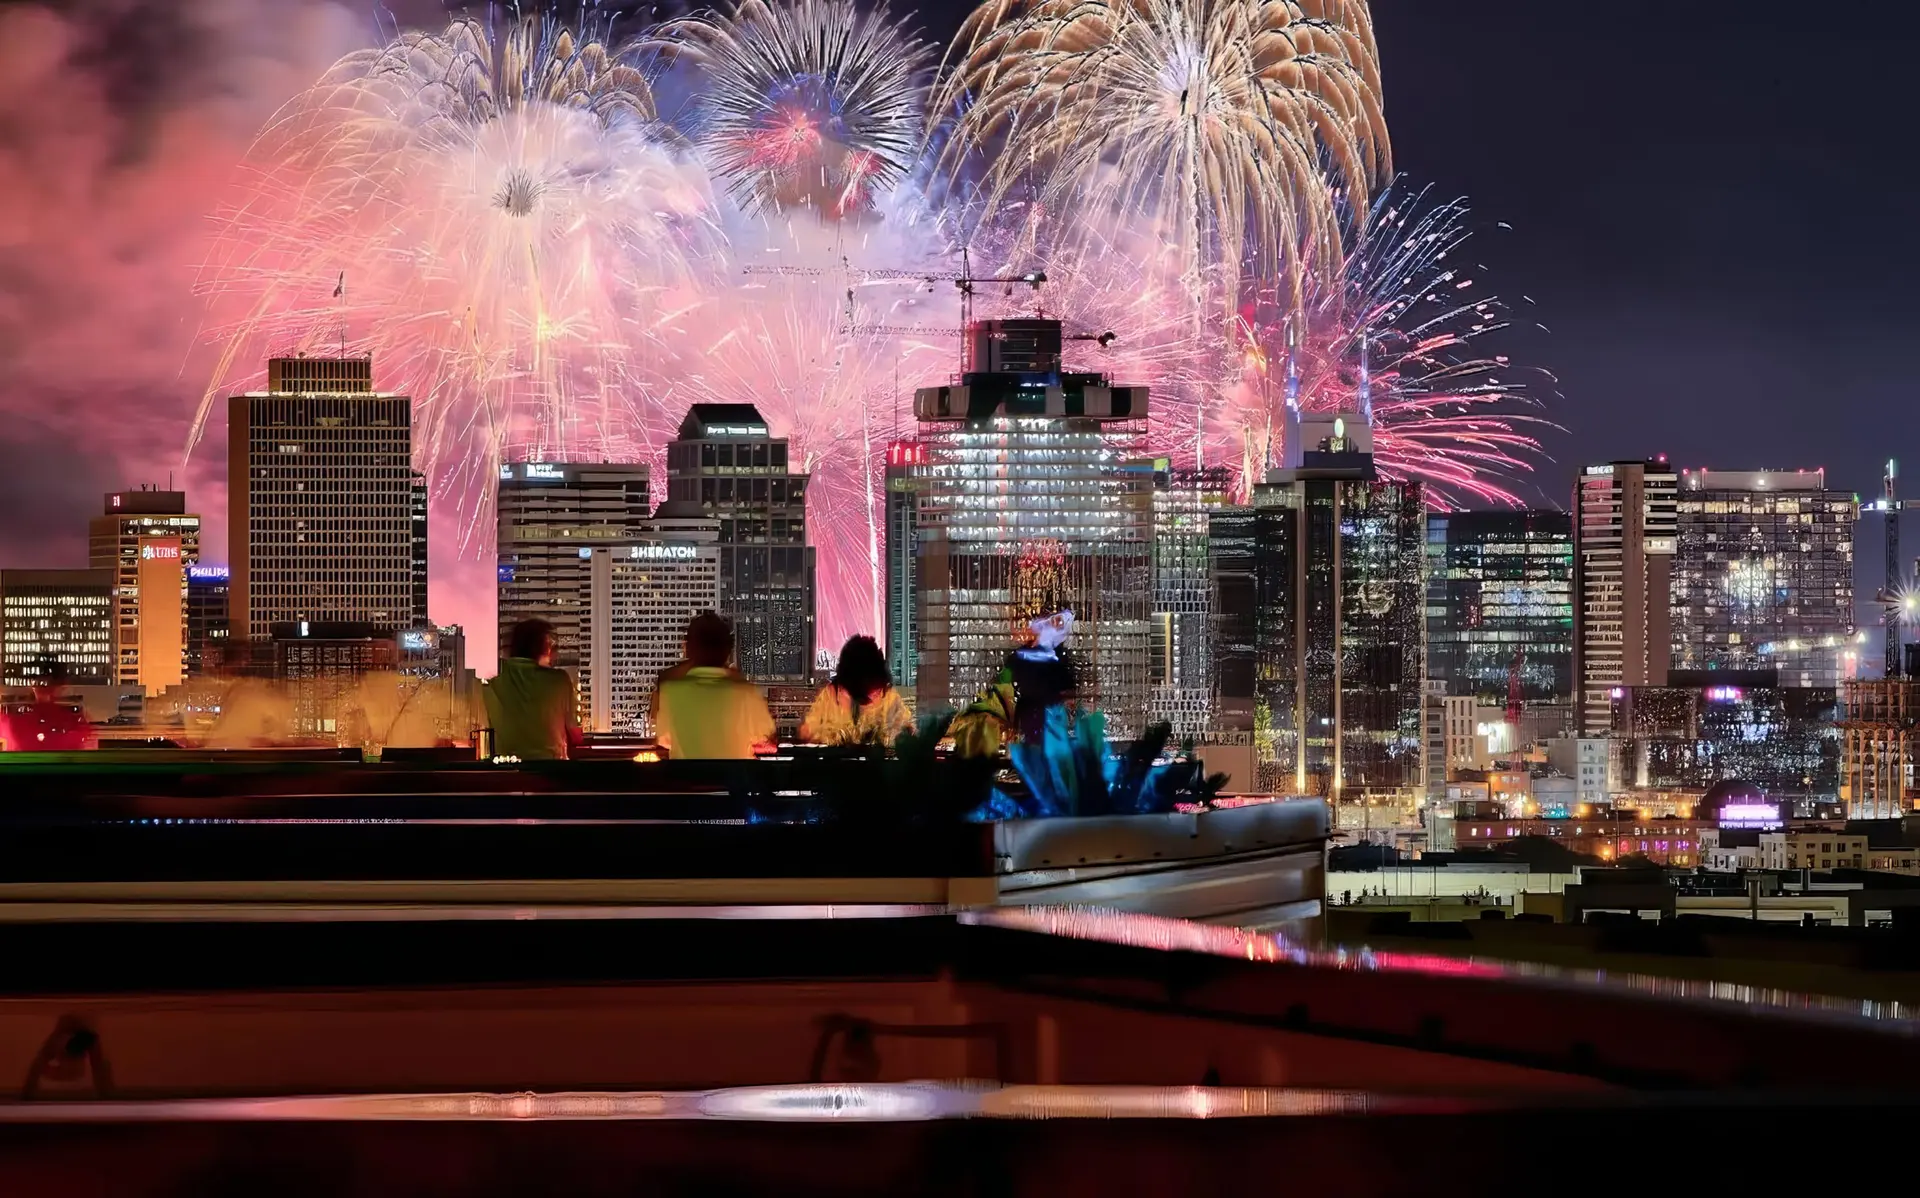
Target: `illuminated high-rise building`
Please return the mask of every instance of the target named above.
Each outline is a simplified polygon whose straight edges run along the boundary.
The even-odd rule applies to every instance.
[[[0,685],[23,688],[63,674],[66,685],[89,687],[112,686],[120,682],[115,650],[118,577],[115,569],[62,570],[50,569],[0,569]]]
[[[816,640],[815,553],[806,541],[807,476],[790,468],[787,439],[772,437],[763,416],[750,404],[695,404],[668,448],[668,503],[663,510],[681,516],[699,516],[719,522],[720,610],[734,625],[737,668],[755,682],[808,685],[813,679]]]
[[[1425,506],[1420,483],[1383,481],[1374,471],[1370,430],[1358,414],[1303,418],[1298,433],[1298,467],[1272,471],[1248,507],[1222,510],[1210,521],[1216,610],[1216,724],[1223,734],[1250,734],[1259,784],[1263,789],[1320,795],[1357,804],[1397,803],[1410,812],[1426,777],[1423,711]]]
[[[202,564],[187,567],[186,667],[189,677],[209,672],[218,662],[220,651],[230,636],[229,607],[230,573],[227,567]]]
[[[981,321],[969,328],[969,367],[958,385],[918,388],[914,404],[927,460],[919,475],[917,699],[922,711],[963,707],[991,682],[1032,618],[1052,609],[1070,608],[1077,618],[1071,642],[1082,705],[1104,712],[1113,735],[1135,735],[1146,722],[1151,689],[1153,477],[1127,464],[1143,456],[1147,427],[1147,388],[1116,385],[1104,375],[1063,371],[1061,325],[1051,318]]]
[[[1672,665],[1676,670],[1775,670],[1783,687],[1838,688],[1859,650],[1855,629],[1853,534],[1860,507],[1853,493],[1826,489],[1822,470],[1772,471],[1689,470],[1681,473],[1678,492],[1677,543],[1672,565]]]
[[[1209,731],[1213,688],[1214,587],[1209,562],[1209,519],[1227,505],[1232,485],[1232,473],[1224,468],[1174,469],[1166,458],[1150,462],[1154,480],[1153,507],[1153,590],[1149,720],[1168,723],[1176,740],[1200,737]]]
[[[276,624],[324,621],[392,629],[426,626],[425,484],[412,470],[411,402],[407,396],[374,392],[369,358],[275,358],[269,362],[267,390],[230,397],[229,407],[229,551],[233,635],[255,641],[268,641]]]
[[[918,498],[921,487],[919,471],[927,463],[926,447],[913,443],[897,443],[888,447],[885,470],[885,647],[894,684],[903,694],[912,695],[916,686],[918,662],[918,562],[917,558]]]
[[[1782,686],[1774,670],[1675,669],[1662,686],[1623,686],[1612,700],[1612,736],[1623,786],[1638,789],[1702,791],[1725,779],[1745,781],[1781,798],[1831,799],[1839,792],[1842,751],[1838,693],[1831,687]]]
[[[1573,695],[1573,555],[1571,515],[1552,511],[1465,511],[1430,514],[1427,526],[1427,677],[1443,685],[1448,696],[1472,696],[1502,704],[1508,697],[1510,677],[1517,658],[1523,702],[1570,702]]]
[[[579,685],[585,711],[582,725],[592,732],[651,735],[650,704],[659,674],[681,660],[686,627],[695,615],[721,606],[720,555],[717,521],[664,526],[657,537],[626,544],[598,545],[586,551],[589,576],[580,622],[581,654]]]
[[[1576,729],[1579,736],[1606,736],[1611,722],[1612,690],[1622,686],[1664,686],[1671,663],[1671,565],[1677,542],[1677,474],[1663,462],[1623,461],[1586,466],[1574,489],[1574,657]]]
[[[141,687],[149,697],[179,683],[187,675],[188,569],[199,561],[201,517],[187,511],[184,492],[143,489],[106,495],[103,514],[92,519],[89,526],[89,567],[114,571],[116,583],[115,653],[118,684]]]
[[[527,462],[501,465],[496,501],[498,626],[502,649],[509,630],[522,620],[538,618],[553,624],[556,642],[554,665],[577,673],[584,653],[581,628],[593,547],[632,542],[650,516],[650,468],[642,464]]]

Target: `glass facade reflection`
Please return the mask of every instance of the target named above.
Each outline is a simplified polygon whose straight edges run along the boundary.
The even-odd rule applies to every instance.
[[[1429,680],[1444,684],[1447,696],[1474,696],[1496,703],[1506,701],[1511,665],[1519,657],[1523,700],[1530,702],[1569,701],[1573,694],[1573,569],[1572,516],[1554,511],[1482,511],[1431,515],[1427,527],[1427,624]]]
[[[1674,671],[1670,687],[1621,687],[1612,701],[1612,734],[1618,743],[1624,784],[1634,788],[1705,789],[1720,781],[1732,779],[1753,783],[1773,795],[1832,797],[1839,792],[1841,753],[1838,693],[1832,687],[1782,687],[1771,671],[1731,672]]]
[[[1672,567],[1672,662],[1675,669],[1729,670],[1774,669],[1786,685],[1836,688],[1849,674],[1850,655],[1854,653],[1853,532],[1859,509],[1853,494],[1825,489],[1823,471],[1698,471],[1683,472],[1679,489],[1678,540]]]

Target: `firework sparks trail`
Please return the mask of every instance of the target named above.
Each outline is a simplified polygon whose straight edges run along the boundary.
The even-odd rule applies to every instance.
[[[751,215],[805,207],[831,220],[868,211],[878,196],[904,180],[915,167],[923,119],[921,105],[931,48],[880,13],[859,11],[850,0],[740,0],[727,12],[705,14],[667,23],[646,44],[666,57],[686,56],[702,66],[707,92],[701,141],[731,196]]]
[[[1522,506],[1510,482],[1530,470],[1543,453],[1536,433],[1552,428],[1526,376],[1551,384],[1551,376],[1515,367],[1507,356],[1481,353],[1479,339],[1511,327],[1507,310],[1497,296],[1475,296],[1476,272],[1461,255],[1472,235],[1465,201],[1431,201],[1430,191],[1392,187],[1375,200],[1337,269],[1316,276],[1298,313],[1278,295],[1241,316],[1247,366],[1230,406],[1249,472],[1280,462],[1285,403],[1305,412],[1357,411],[1371,415],[1376,463],[1384,477],[1426,482],[1430,503],[1445,508],[1476,502]]]
[[[224,355],[193,426],[197,441],[215,398],[243,387],[268,355],[346,350],[374,355],[382,384],[413,396],[419,461],[440,492],[464,502],[463,538],[471,535],[501,460],[520,455],[649,454],[670,422],[650,418],[667,354],[719,238],[703,174],[686,164],[654,117],[654,100],[643,75],[596,43],[531,18],[499,35],[471,20],[457,20],[439,35],[408,32],[382,48],[351,54],[282,110],[255,145],[250,194],[229,219],[201,284],[219,306],[236,305],[244,314],[211,330]],[[313,285],[345,270],[337,306]]]
[[[885,447],[913,418],[901,389],[951,369],[958,342],[933,325],[933,335],[872,331],[899,317],[899,286],[856,286],[850,301],[839,277],[770,277],[731,293],[724,329],[707,349],[690,382],[695,391],[716,402],[753,402],[775,435],[790,438],[790,468],[810,476],[807,500],[809,535],[817,553],[816,578],[820,649],[835,650],[846,635],[883,629],[883,463]]]
[[[1362,0],[988,0],[969,17],[956,40],[932,112],[958,124],[941,157],[946,172],[980,169],[986,219],[1025,192],[1054,212],[1081,212],[1090,223],[1146,220],[1182,251],[1182,282],[1196,298],[1211,292],[1223,314],[1239,304],[1243,270],[1257,280],[1286,276],[1298,291],[1302,245],[1310,261],[1335,262],[1341,233],[1326,175],[1339,179],[1364,204],[1370,181],[1388,172],[1390,155],[1370,13]]]

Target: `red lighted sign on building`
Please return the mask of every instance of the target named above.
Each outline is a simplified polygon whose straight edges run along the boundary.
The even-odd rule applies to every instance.
[[[916,443],[895,443],[887,448],[887,465],[897,467],[927,465],[927,451],[925,445]]]

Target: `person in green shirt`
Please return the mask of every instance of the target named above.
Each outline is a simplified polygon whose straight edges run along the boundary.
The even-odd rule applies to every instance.
[[[510,632],[506,658],[501,663],[497,676],[481,687],[487,716],[494,733],[494,755],[531,760],[568,759],[571,749],[583,741],[577,715],[574,683],[567,671],[551,666],[555,650],[554,628],[545,620],[531,619],[518,622]]]
[[[657,692],[656,741],[676,759],[750,759],[757,745],[771,744],[775,724],[759,688],[729,668],[734,646],[733,631],[726,619],[709,610],[693,618],[686,632],[684,665],[664,673]]]

